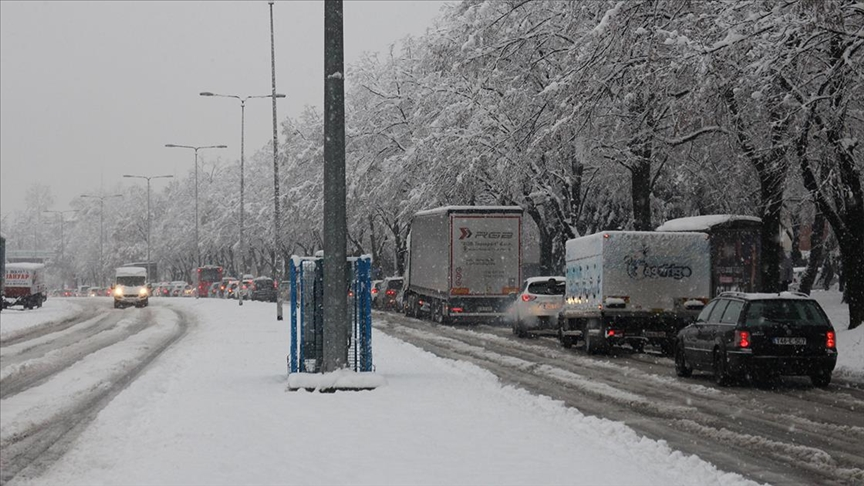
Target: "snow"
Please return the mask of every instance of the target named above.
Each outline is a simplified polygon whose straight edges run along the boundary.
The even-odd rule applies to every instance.
[[[596,35],[600,35],[604,34],[610,23],[613,17],[618,14],[621,8],[624,4],[623,0],[622,2],[617,2],[614,7],[610,9],[606,12],[598,25],[593,28],[591,32]]]
[[[78,313],[81,308],[80,303],[75,299],[49,297],[41,309],[27,310],[16,308],[9,308],[0,312],[0,341],[7,341],[33,328],[61,321]]]
[[[755,484],[736,474],[722,472],[698,457],[671,450],[665,442],[645,439],[621,423],[587,416],[554,400],[501,384],[494,375],[470,363],[440,358],[372,329],[376,390],[327,393],[290,390],[286,362],[289,321],[276,321],[274,304],[247,302],[241,307],[229,299],[152,299],[150,309],[123,309],[131,324],[141,312],[154,312],[160,324],[148,332],[162,335],[177,325],[173,310],[189,318],[189,333],[165,352],[99,413],[66,454],[39,477],[14,479],[9,485],[264,484],[617,484],[663,485],[672,484]],[[87,387],[100,386],[96,376],[118,372],[146,349],[149,337],[144,333],[88,356],[44,383],[3,400],[0,427],[4,438],[29,422],[64,410],[61,402],[45,400],[34,416],[20,417],[24,404],[58,391],[68,397]],[[841,321],[849,316],[836,291],[817,295],[837,328],[842,366],[864,370],[864,329],[843,333]],[[25,312],[2,312],[1,331],[39,326],[71,312],[77,299],[49,299],[43,308]],[[580,375],[573,381],[584,387],[597,386]],[[353,379],[340,372],[321,379]],[[609,399],[645,400],[637,394]],[[597,467],[615,457],[614,467]],[[488,359],[519,359],[511,356],[492,356]],[[108,309],[112,299],[96,297],[101,300]]]
[[[737,221],[741,220],[761,223],[761,219],[757,217],[738,215],[719,214],[721,215],[708,215],[680,218],[667,221],[662,225],[656,228],[656,231],[669,232],[692,231],[706,231],[711,229],[712,227],[732,221]]]
[[[115,273],[117,277],[130,276],[141,276],[146,277],[147,269],[143,267],[120,267],[116,269]]]

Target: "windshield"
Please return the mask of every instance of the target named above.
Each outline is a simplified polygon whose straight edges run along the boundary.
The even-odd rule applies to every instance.
[[[146,281],[146,277],[142,276],[117,276],[116,279],[116,284],[123,286],[140,286],[144,285]]]
[[[816,302],[803,300],[767,300],[751,302],[747,308],[745,325],[757,325],[765,323],[788,323],[804,325],[826,326],[830,325]]]

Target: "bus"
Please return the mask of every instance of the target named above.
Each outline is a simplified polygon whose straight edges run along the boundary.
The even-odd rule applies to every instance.
[[[221,266],[213,265],[206,265],[196,269],[194,275],[196,280],[195,284],[195,288],[199,297],[209,297],[209,289],[212,284],[216,282],[221,282],[223,275],[223,269]]]

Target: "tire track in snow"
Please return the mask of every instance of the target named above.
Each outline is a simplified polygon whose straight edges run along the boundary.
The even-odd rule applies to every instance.
[[[671,360],[648,355],[589,357],[581,351],[565,350],[554,340],[518,340],[508,335],[510,330],[487,326],[466,327],[442,326],[396,315],[376,313],[376,329],[444,357],[470,361],[493,372],[506,382],[558,399],[587,413],[623,422],[654,439],[663,439],[679,450],[697,454],[724,469],[740,473],[754,480],[781,483],[815,483],[856,484],[864,473],[864,459],[856,436],[864,429],[863,402],[858,388],[831,387],[828,391],[794,385],[778,391],[742,388],[721,389],[713,386],[704,376],[683,380],[675,378]],[[799,461],[803,457],[819,457],[813,461]],[[790,423],[787,415],[795,415],[799,419]],[[598,386],[585,386],[593,381]],[[632,394],[641,398],[632,401]]]
[[[164,311],[151,313],[144,329],[110,346],[99,349],[37,386],[0,401],[5,412],[0,418],[0,485],[4,485],[20,474],[24,477],[36,475],[63,455],[80,433],[97,415],[100,410],[145,370],[147,366],[187,332],[190,318],[175,310],[163,307]],[[45,395],[57,398],[49,400],[39,399]]]

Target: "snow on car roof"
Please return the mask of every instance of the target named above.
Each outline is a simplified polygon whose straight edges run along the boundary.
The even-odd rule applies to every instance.
[[[814,300],[812,297],[806,294],[798,292],[763,293],[726,292],[722,292],[718,297],[736,297],[748,300],[774,300],[779,299],[802,300]]]
[[[757,217],[740,215],[724,214],[708,215],[680,218],[669,220],[662,225],[656,228],[656,231],[666,232],[687,231],[702,231],[709,230],[715,226],[735,221],[749,221],[757,223],[761,223],[761,219]]]
[[[526,279],[527,284],[528,283],[541,282],[545,282],[551,279],[554,279],[560,281],[566,281],[566,278],[562,276],[537,276],[535,277],[530,277]]]

